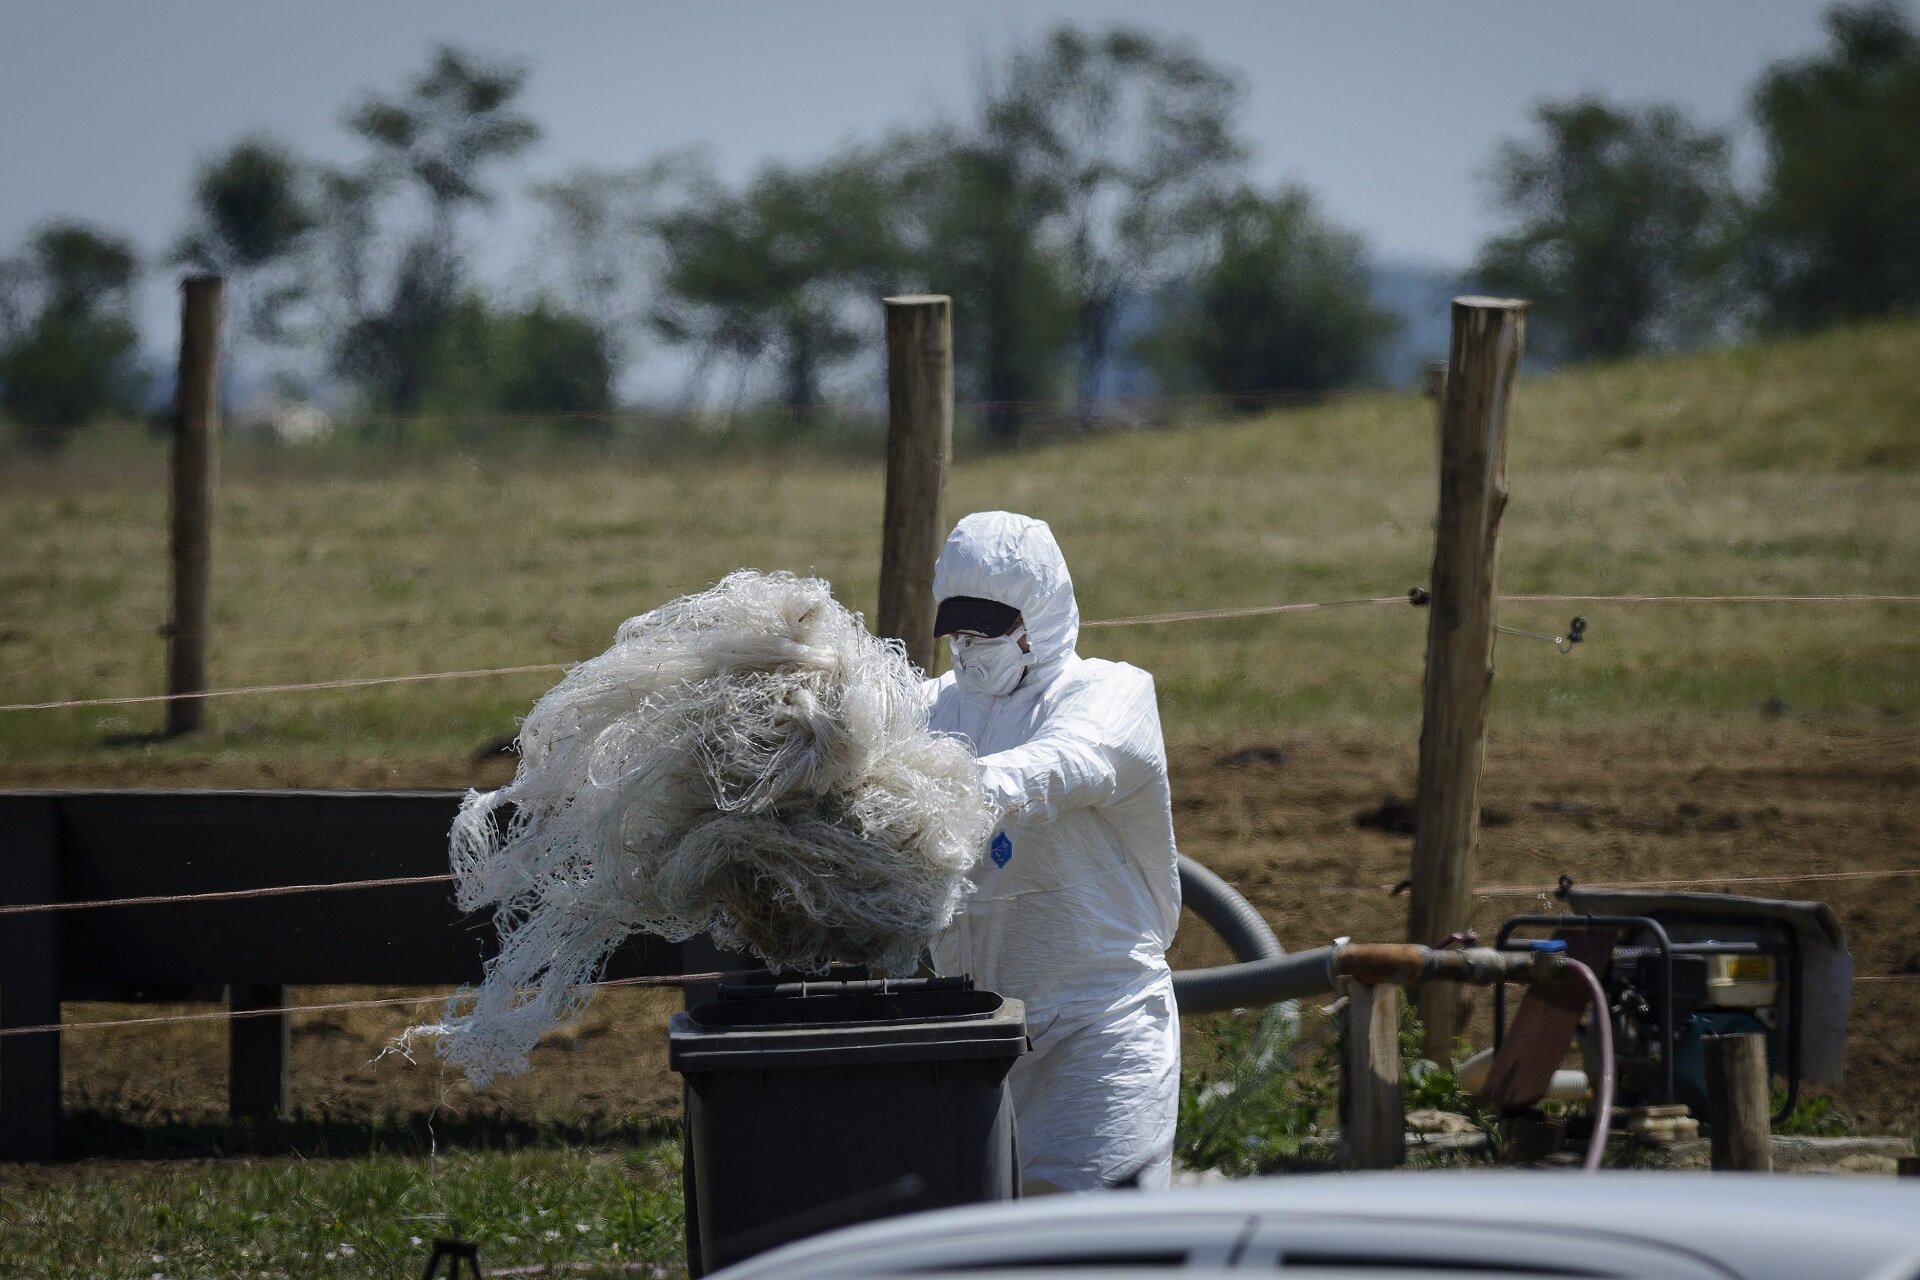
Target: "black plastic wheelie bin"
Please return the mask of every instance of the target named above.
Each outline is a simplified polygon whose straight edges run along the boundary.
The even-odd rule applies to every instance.
[[[852,1223],[927,1208],[1013,1198],[1019,1185],[1008,1071],[1028,1046],[1022,1002],[975,989],[966,977],[722,986],[719,997],[672,1017],[669,1065],[684,1078],[684,1186],[689,1271],[695,1277],[783,1243]]]

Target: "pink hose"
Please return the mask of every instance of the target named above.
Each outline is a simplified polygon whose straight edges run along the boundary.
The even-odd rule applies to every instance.
[[[1593,1010],[1593,1018],[1599,1041],[1600,1074],[1596,1090],[1596,1104],[1593,1127],[1583,1165],[1583,1171],[1599,1170],[1610,1130],[1615,1088],[1615,1073],[1611,1021],[1605,993],[1592,969],[1580,961],[1563,955],[1561,962],[1579,973],[1587,985]]]

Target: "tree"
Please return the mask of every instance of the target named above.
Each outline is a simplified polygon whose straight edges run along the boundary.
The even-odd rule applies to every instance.
[[[592,324],[616,370],[631,361],[639,332],[648,326],[651,279],[663,268],[657,224],[673,194],[705,176],[704,159],[697,151],[673,151],[630,170],[607,170],[579,167],[559,180],[534,186],[533,195],[546,209],[546,283],[555,287],[573,317]]]
[[[76,221],[55,221],[39,228],[20,257],[0,265],[0,408],[27,430],[30,446],[51,451],[63,446],[70,431],[101,413],[129,403],[137,334],[132,318],[131,290],[139,268],[136,253],[127,240]]]
[[[317,240],[324,277],[332,283],[333,295],[321,299],[331,313],[322,321],[324,329],[340,336],[368,317],[373,270],[371,248],[377,236],[377,206],[386,186],[379,172],[369,169],[323,169],[318,176],[319,191]]]
[[[958,321],[955,327],[956,380],[965,393],[984,402],[984,425],[989,439],[1010,445],[1020,436],[1030,403],[1051,396],[1074,330],[1075,310],[1068,269],[1048,230],[1061,207],[1054,190],[1035,170],[1030,149],[1023,144],[1018,104],[1003,98],[989,98],[972,130],[940,130],[904,142],[909,163],[896,206],[909,260],[928,289],[952,296]]]
[[[241,333],[270,345],[286,339],[286,313],[303,299],[307,290],[302,255],[318,223],[302,165],[286,146],[264,135],[243,138],[224,154],[200,165],[193,184],[193,220],[170,255],[174,262],[224,277],[229,308],[239,321],[226,329],[227,346],[234,351]]]
[[[1149,359],[1169,385],[1198,384],[1234,397],[1247,408],[1262,407],[1261,392],[1323,392],[1359,381],[1372,371],[1380,345],[1396,331],[1398,319],[1372,305],[1363,239],[1324,220],[1306,190],[1295,186],[1271,196],[1245,189],[1223,204],[1214,219],[1214,249],[1204,266],[1168,305],[1166,319],[1148,341]]]
[[[604,414],[612,408],[615,362],[602,328],[587,317],[558,309],[542,298],[531,307],[505,317],[496,332],[497,403],[508,412],[589,415]],[[578,425],[587,434],[606,434],[605,418],[585,419]]]
[[[1235,78],[1204,61],[1191,45],[1120,27],[1095,35],[1064,26],[1012,59],[1004,101],[988,111],[990,123],[1030,156],[1023,166],[1047,189],[1041,200],[1056,203],[1063,255],[1074,296],[1079,398],[1084,405],[1093,399],[1110,351],[1116,317],[1125,297],[1159,288],[1184,267],[1183,254],[1197,244],[1206,212],[1238,178],[1246,150],[1230,128],[1241,90]]]
[[[1711,327],[1714,291],[1724,277],[1728,231],[1738,206],[1728,173],[1727,139],[1718,132],[1695,128],[1672,106],[1620,109],[1592,96],[1537,107],[1538,136],[1528,142],[1503,142],[1489,178],[1498,204],[1517,226],[1483,245],[1474,272],[1487,287],[1530,298],[1536,316],[1573,358],[1615,358],[1648,348],[1683,344]]]
[[[347,114],[346,126],[375,147],[381,164],[417,183],[429,202],[432,216],[431,234],[443,241],[453,238],[457,214],[463,207],[490,205],[494,196],[481,178],[485,167],[521,154],[541,137],[538,125],[512,109],[528,72],[513,64],[485,61],[445,44],[437,49],[429,68],[412,81],[404,98],[367,97]]]
[[[859,350],[862,331],[854,322],[855,308],[868,307],[902,268],[891,216],[892,169],[880,155],[854,150],[811,169],[768,166],[739,193],[729,193],[709,178],[693,182],[686,200],[654,221],[666,264],[654,317],[656,329],[670,343],[692,347],[701,363],[729,359],[745,372],[770,358],[776,365],[780,398],[803,425],[811,420],[820,402],[823,375]]]
[[[413,79],[402,98],[368,97],[346,115],[347,127],[375,147],[375,161],[368,172],[332,186],[336,210],[349,217],[364,217],[372,197],[395,178],[413,183],[427,201],[428,224],[409,239],[398,260],[387,302],[380,311],[364,313],[345,329],[337,349],[336,366],[361,381],[375,399],[394,411],[411,412],[423,404],[428,384],[418,354],[433,350],[461,292],[464,260],[458,246],[458,216],[464,209],[489,206],[494,196],[484,180],[488,169],[523,152],[541,136],[536,123],[512,109],[527,76],[523,67],[483,61],[450,46],[440,46],[427,70]]]
[[[495,410],[522,415],[555,415],[568,418],[565,424],[577,434],[606,435],[610,427],[604,415],[612,408],[614,365],[598,327],[586,318],[564,310],[543,297],[524,308],[496,309],[478,291],[470,291],[452,303],[435,345],[420,358],[426,371],[423,408],[438,415],[483,417]]]
[[[966,122],[928,132],[913,140],[900,220],[915,271],[933,290],[951,294],[964,323],[956,326],[957,377],[985,406],[988,437],[1005,444],[1018,438],[1029,402],[1055,395],[1062,370],[1071,372],[1083,407],[1091,404],[1111,357],[1116,323],[1126,301],[1157,291],[1190,270],[1205,233],[1204,211],[1235,185],[1245,150],[1230,128],[1240,89],[1233,77],[1203,61],[1191,46],[1120,27],[1096,34],[1064,26],[1000,63],[979,68],[974,112]]]
[[[386,305],[354,322],[337,341],[334,357],[335,368],[367,391],[376,402],[395,412],[410,413],[422,409],[434,384],[438,352],[454,319],[456,270],[448,263],[452,250],[422,236],[404,249]]]
[[[1753,96],[1753,112],[1765,141],[1768,168],[1754,220],[1753,266],[1771,320],[1787,328],[1807,329],[1840,321],[1920,311],[1920,39],[1900,5],[1889,0],[1837,6],[1825,16],[1832,45],[1820,56],[1776,64],[1763,75]]]

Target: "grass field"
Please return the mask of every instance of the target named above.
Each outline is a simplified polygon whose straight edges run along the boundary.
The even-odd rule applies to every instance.
[[[870,608],[876,589],[881,472],[877,462],[749,454],[651,463],[529,443],[500,455],[229,449],[217,505],[210,680],[219,687],[573,661],[605,649],[619,621],[742,565],[823,575],[854,608]],[[1914,593],[1920,580],[1920,327],[1908,323],[1673,361],[1646,361],[1525,381],[1516,402],[1500,582],[1508,593]],[[1174,431],[1102,435],[1022,452],[960,458],[951,481],[950,512],[1003,505],[1049,519],[1069,556],[1086,619],[1282,602],[1397,596],[1426,577],[1433,502],[1431,404],[1412,395],[1371,394],[1248,420]],[[1817,719],[1908,718],[1920,710],[1920,630],[1913,605],[1507,605],[1502,620],[1527,631],[1560,632],[1576,610],[1590,619],[1589,645],[1566,658],[1540,642],[1502,640],[1494,724],[1507,731],[1621,721],[1744,721],[1771,698]],[[164,449],[154,440],[102,434],[52,461],[14,457],[0,479],[7,560],[0,570],[0,700],[10,703],[153,693],[162,688],[167,594]],[[1279,724],[1400,725],[1417,716],[1425,615],[1398,605],[1269,618],[1088,630],[1082,651],[1136,661],[1157,673],[1169,736],[1197,740]],[[441,756],[506,734],[552,674],[214,702],[202,739],[138,748],[152,763]],[[162,712],[152,706],[0,715],[0,766],[125,759],[124,740],[159,726]]]
[[[870,459],[733,448],[711,458],[586,449],[533,436],[491,451],[229,448],[216,521],[211,681],[224,687],[573,661],[604,650],[621,620],[743,565],[821,574],[857,609],[875,598],[882,472]],[[1576,611],[1591,620],[1588,642],[1567,656],[1537,641],[1503,636],[1497,656],[1489,801],[1516,819],[1487,838],[1488,877],[1548,881],[1568,865],[1649,879],[1712,867],[1836,869],[1911,863],[1920,689],[1920,605],[1506,605],[1505,624],[1558,633]],[[1920,323],[1666,361],[1653,360],[1524,380],[1516,399],[1500,582],[1509,594],[1920,594]],[[296,1133],[267,1156],[127,1161],[0,1169],[0,1276],[417,1275],[432,1214],[454,1215],[487,1240],[488,1266],[674,1266],[679,1246],[672,1149],[644,1137],[512,1151],[398,1141],[383,1154],[328,1155]],[[1366,394],[1250,420],[1099,435],[1006,454],[962,453],[951,479],[949,514],[1002,505],[1048,518],[1068,555],[1089,621],[1176,610],[1397,596],[1426,578],[1433,502],[1432,405],[1415,395]],[[1351,814],[1405,781],[1418,721],[1426,616],[1395,604],[1261,618],[1086,630],[1081,651],[1135,661],[1155,671],[1175,760],[1181,845],[1236,877],[1294,945],[1349,930],[1345,903],[1363,903],[1366,928],[1393,928],[1397,902],[1294,892],[1304,874],[1358,894],[1401,873],[1403,844],[1353,827]],[[214,700],[199,737],[157,743],[158,706],[0,713],[0,786],[467,784],[474,750],[506,735],[555,674]],[[99,430],[56,459],[9,456],[0,475],[0,704],[150,694],[163,687],[167,601],[164,448],[141,433]],[[1911,1127],[1911,997],[1884,985],[1856,996],[1861,1091]],[[1914,880],[1857,885],[1840,906],[1864,972],[1888,973],[1911,951]],[[301,1021],[294,1051],[327,1085],[382,1097],[361,1041]],[[94,1067],[76,1034],[70,1084],[113,1074],[117,1107],[167,1074],[152,1048]],[[617,1029],[556,1065],[605,1055],[599,1070],[671,1091]],[[1219,766],[1220,747],[1250,742],[1284,745],[1292,763],[1259,776]],[[219,1078],[225,1045],[213,1032],[180,1033],[180,1054]],[[560,1108],[537,1070],[512,1097]]]
[[[523,1274],[659,1274],[682,1267],[677,1141],[620,1153],[562,1150],[373,1155],[321,1160],[198,1159],[24,1169],[0,1176],[0,1222],[5,1244],[0,1273],[9,1277],[153,1277],[361,1276],[387,1279],[419,1275],[437,1237],[486,1241],[482,1261],[491,1275],[513,1266]]]

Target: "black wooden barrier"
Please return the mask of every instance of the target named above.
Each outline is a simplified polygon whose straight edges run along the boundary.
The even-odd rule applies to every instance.
[[[61,1001],[137,998],[143,994],[226,998],[235,1011],[284,1006],[287,985],[453,985],[477,982],[497,943],[489,915],[460,913],[449,883],[321,892],[204,903],[171,903],[0,916],[0,1028],[58,1024]],[[0,905],[145,897],[444,874],[448,869],[447,838],[461,792],[0,792]],[[51,1160],[59,1151],[60,1036],[50,1033],[0,1038],[0,1159]],[[230,1026],[229,1106],[235,1116],[267,1118],[284,1110],[289,1018],[284,1014],[234,1020]],[[682,946],[639,935],[612,957],[606,978],[682,973]],[[694,958],[710,962],[710,945]]]

